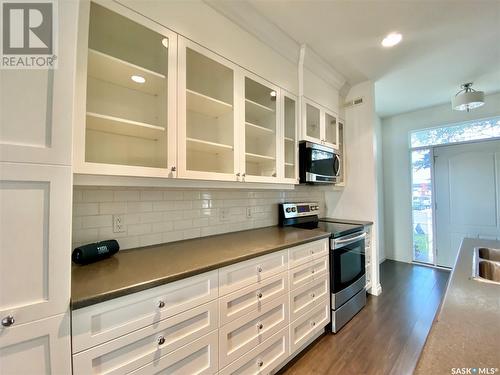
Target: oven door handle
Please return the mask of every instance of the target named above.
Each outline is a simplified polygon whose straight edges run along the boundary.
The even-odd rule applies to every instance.
[[[338,239],[334,240],[334,247],[335,249],[339,247],[338,245],[345,245],[353,243],[362,239],[366,238],[366,233],[362,233],[361,235],[357,235],[357,236],[345,239]]]

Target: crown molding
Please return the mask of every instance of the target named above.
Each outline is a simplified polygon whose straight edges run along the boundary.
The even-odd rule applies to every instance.
[[[202,0],[209,6],[254,36],[263,43],[294,64],[298,64],[301,45],[281,29],[260,13],[246,0],[234,1]],[[311,71],[327,82],[337,90],[341,90],[347,81],[346,78],[328,63],[313,50],[307,47],[304,63],[304,67]]]

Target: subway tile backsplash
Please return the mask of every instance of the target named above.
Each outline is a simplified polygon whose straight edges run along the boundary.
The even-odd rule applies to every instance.
[[[92,242],[108,239],[117,239],[121,249],[126,249],[211,235],[274,225],[278,223],[277,204],[286,201],[319,201],[321,210],[320,215],[325,212],[324,192],[309,186],[300,186],[292,190],[283,191],[275,190],[249,190],[187,189],[182,190],[153,188],[149,189],[94,187],[75,187],[73,199],[73,247]],[[120,215],[123,219],[123,232],[115,233],[113,229],[113,215]],[[250,217],[246,216],[249,209]]]

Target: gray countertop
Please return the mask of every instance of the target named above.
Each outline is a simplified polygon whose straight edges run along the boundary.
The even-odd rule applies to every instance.
[[[453,368],[474,368],[479,369],[471,374],[478,374],[480,368],[500,369],[500,285],[471,280],[472,270],[473,248],[478,247],[487,247],[500,248],[500,241],[472,239],[464,239],[442,303],[426,342],[415,371],[415,375],[442,374],[451,374]],[[498,369],[496,372],[487,373],[500,373]]]
[[[92,264],[81,266],[73,265],[72,271],[71,309],[77,309],[188,277],[289,247],[329,237],[331,234],[315,229],[310,230],[290,227],[282,228],[275,226],[194,239],[151,246],[136,249],[121,251],[112,257]]]

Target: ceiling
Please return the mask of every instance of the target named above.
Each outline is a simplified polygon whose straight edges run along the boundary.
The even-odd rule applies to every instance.
[[[375,81],[377,114],[383,117],[448,102],[451,96],[457,92],[461,83],[473,80],[475,88],[490,93],[500,91],[500,0],[393,0],[389,1],[369,0],[246,0],[249,5],[300,44],[305,43],[328,63],[345,76],[351,85],[367,80]],[[403,34],[403,42],[390,50],[379,46],[382,38],[393,30]]]

